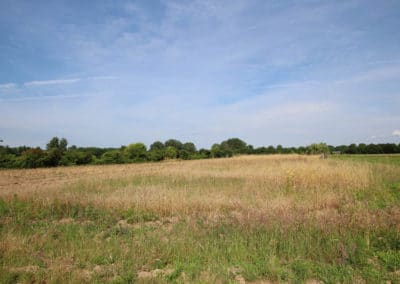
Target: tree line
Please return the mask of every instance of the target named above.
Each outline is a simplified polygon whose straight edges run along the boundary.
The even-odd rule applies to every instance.
[[[18,147],[0,146],[0,168],[30,168],[64,166],[94,164],[94,165],[105,164],[119,164],[151,161],[155,162],[164,160],[173,159],[189,160],[200,159],[230,157],[235,155],[250,154],[288,154],[292,153],[303,154],[318,154],[325,153],[348,154],[385,154],[400,153],[400,144],[389,143],[383,144],[357,144],[334,146],[328,145],[324,143],[315,143],[307,146],[293,147],[283,147],[282,145],[262,147],[255,148],[238,138],[230,138],[220,143],[213,144],[210,149],[197,149],[194,143],[190,142],[182,142],[176,139],[170,139],[164,142],[158,141],[151,144],[148,149],[145,144],[139,142],[117,148],[82,147],[78,147],[74,145],[68,147],[68,141],[64,138],[53,137],[47,144],[45,149],[22,146]]]

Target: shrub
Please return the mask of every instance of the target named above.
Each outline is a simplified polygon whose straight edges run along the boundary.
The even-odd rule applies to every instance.
[[[104,153],[101,157],[100,163],[107,164],[111,164],[115,163],[120,164],[124,162],[123,156],[121,152],[118,150],[112,150]]]
[[[146,160],[147,157],[146,152],[147,151],[146,146],[142,143],[133,143],[126,147],[124,151],[126,156],[129,160],[138,161],[142,161]]]

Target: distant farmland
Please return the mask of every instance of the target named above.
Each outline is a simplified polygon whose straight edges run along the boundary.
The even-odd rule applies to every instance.
[[[217,159],[134,164],[50,168],[0,171],[0,278],[3,283],[60,282],[105,282],[124,283],[128,282],[225,283],[279,283],[284,282],[325,283],[378,283],[388,281],[396,284],[400,279],[400,156],[341,156],[325,159],[314,156],[290,155],[261,155]]]

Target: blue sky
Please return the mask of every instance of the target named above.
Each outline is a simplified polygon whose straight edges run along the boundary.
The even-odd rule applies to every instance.
[[[138,141],[148,144],[154,141],[176,138],[182,141],[193,141],[198,147],[208,147],[229,137],[238,137],[255,146],[274,145],[297,146],[322,141],[332,144],[400,142],[400,1],[252,1],[79,1],[15,1],[1,0],[0,5],[0,136],[4,144],[42,146],[53,136],[67,137],[69,143],[84,146],[118,146]]]

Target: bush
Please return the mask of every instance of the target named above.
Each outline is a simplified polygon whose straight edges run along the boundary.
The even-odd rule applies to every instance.
[[[23,152],[21,156],[17,158],[16,163],[15,163],[17,167],[26,168],[34,168],[46,166],[47,160],[47,153],[39,148],[34,148],[36,149],[29,149]]]
[[[123,156],[121,152],[118,150],[112,150],[104,153],[101,157],[100,163],[107,164],[114,164],[112,163],[120,164],[124,162]]]
[[[164,151],[162,150],[152,150],[148,152],[148,159],[151,161],[160,161],[164,159]]]
[[[217,158],[224,157],[224,153],[221,149],[221,146],[219,144],[216,144],[212,145],[210,153],[212,158]]]
[[[73,165],[80,165],[89,164],[93,162],[93,155],[90,153],[88,153],[76,150],[69,150],[65,152],[65,153],[62,157],[59,164],[64,166]]]
[[[167,159],[175,159],[177,156],[177,152],[176,148],[172,147],[173,146],[170,146],[166,147],[166,148],[164,152],[164,157]]]
[[[147,151],[146,146],[142,143],[133,143],[135,144],[130,144],[130,145],[126,147],[124,151],[126,156],[129,160],[136,161],[143,161],[147,159]]]
[[[180,159],[187,160],[189,160],[191,155],[190,154],[188,151],[184,150],[180,150],[178,155]]]
[[[326,154],[330,152],[329,147],[324,143],[315,143],[308,146],[307,147],[307,154],[313,155],[314,154]]]
[[[176,149],[177,150],[181,150],[183,146],[183,144],[178,140],[174,139],[170,139],[168,140],[164,143],[166,147],[172,147]]]
[[[220,146],[223,153],[224,151],[225,156],[231,156],[237,154],[244,154],[248,152],[247,144],[245,142],[238,138],[231,138],[227,140],[222,142],[221,142]]]
[[[190,142],[187,142],[182,145],[182,149],[186,151],[191,154],[195,153],[196,152],[196,148],[194,143]]]
[[[154,142],[154,143],[150,145],[150,149],[151,151],[158,150],[162,150],[166,147],[165,146],[162,142],[158,141]]]
[[[16,157],[15,155],[11,154],[1,153],[0,156],[0,168],[11,168],[15,167]]]

